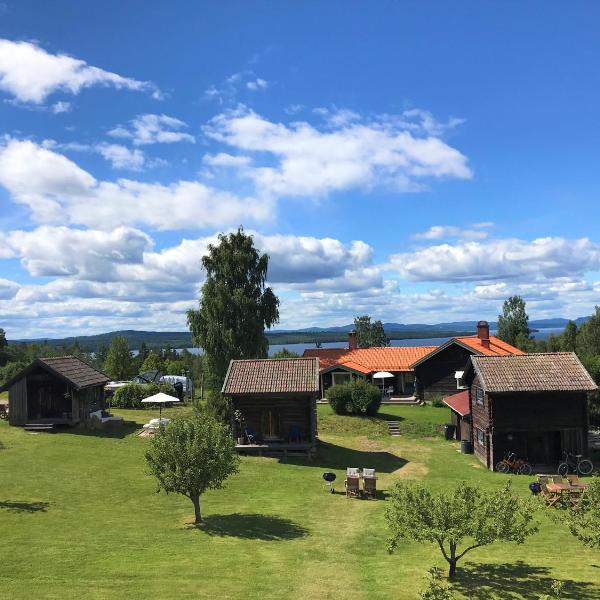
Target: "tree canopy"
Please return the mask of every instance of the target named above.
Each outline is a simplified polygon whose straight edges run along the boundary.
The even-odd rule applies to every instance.
[[[204,349],[207,367],[215,388],[221,385],[231,359],[262,358],[267,356],[268,342],[264,332],[279,320],[279,301],[270,287],[265,286],[268,268],[268,256],[258,252],[254,246],[253,239],[240,228],[236,233],[219,236],[219,245],[208,245],[208,254],[201,259],[206,275],[206,280],[202,288],[199,310],[188,310],[187,318],[194,343]]]
[[[526,312],[526,304],[523,298],[519,296],[510,296],[503,304],[502,314],[498,318],[498,337],[509,344],[520,348],[527,345],[530,339],[530,332],[528,324],[529,318]]]
[[[116,336],[111,341],[110,345],[106,354],[106,358],[103,367],[106,374],[115,380],[126,380],[133,375],[133,362],[131,353],[126,339],[120,336]]]
[[[462,482],[455,489],[435,494],[422,485],[397,483],[392,489],[390,496],[391,501],[386,511],[386,519],[391,532],[388,549],[393,552],[402,538],[409,538],[419,542],[431,542],[437,544],[449,567],[449,579],[455,576],[457,563],[465,554],[479,547],[501,541],[523,543],[527,537],[537,531],[537,527],[532,521],[534,507],[530,500],[524,500],[511,493],[510,482],[493,492],[484,492],[478,487]]]
[[[276,359],[296,358],[300,356],[298,353],[291,351],[286,348],[283,348],[272,354],[271,358]]]
[[[587,488],[580,501],[576,506],[570,508],[568,512],[567,523],[572,534],[587,546],[600,550],[600,476],[596,476],[591,479]]]
[[[371,317],[367,315],[359,316],[354,319],[354,329],[356,333],[357,344],[359,348],[382,347],[389,346],[390,342],[385,333],[382,322],[379,320],[371,322]]]
[[[235,449],[235,443],[228,427],[209,415],[205,413],[187,417],[178,417],[162,428],[150,439],[149,447],[145,454],[145,458],[150,471],[157,479],[159,489],[184,495],[193,502],[195,514],[195,524],[202,523],[200,497],[207,489],[220,489],[228,477],[238,471],[239,459]]]

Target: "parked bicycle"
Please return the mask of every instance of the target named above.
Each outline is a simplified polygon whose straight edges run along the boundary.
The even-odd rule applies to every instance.
[[[503,473],[513,472],[519,474],[530,475],[532,472],[532,467],[530,463],[525,460],[518,458],[514,451],[509,451],[503,460],[499,461],[496,465],[496,471]]]
[[[558,474],[564,477],[570,473],[576,473],[580,475],[590,475],[594,469],[593,464],[589,459],[585,458],[581,455],[572,454],[563,450],[563,460],[559,465],[557,470]]]

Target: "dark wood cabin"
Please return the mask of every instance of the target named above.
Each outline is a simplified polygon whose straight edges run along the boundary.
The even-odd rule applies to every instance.
[[[490,470],[510,451],[536,465],[555,465],[560,461],[563,451],[584,455],[588,454],[588,394],[598,388],[574,353],[542,353],[516,356],[472,356],[463,379],[470,385],[469,397],[472,426],[472,441],[474,453]]]
[[[316,358],[232,360],[222,388],[223,395],[231,400],[233,414],[232,429],[239,451],[256,452],[279,450],[295,450],[312,452],[316,446],[317,426],[316,403],[319,392],[319,364]],[[235,419],[235,411],[239,411],[243,418],[241,423]]]
[[[0,391],[8,390],[9,402],[9,423],[16,426],[39,425],[88,425],[91,413],[105,408],[104,399],[104,385],[110,380],[107,376],[75,356],[62,357],[42,358],[36,360],[4,385]]]
[[[455,337],[440,346],[418,360],[411,365],[414,371],[415,378],[416,396],[421,400],[429,401],[434,397],[444,397],[466,388],[462,381],[461,376],[470,357],[476,355],[488,355],[493,356],[500,355],[523,354],[520,350],[489,334],[489,324],[485,321],[478,321],[476,335]]]
[[[471,440],[471,424],[469,394],[469,390],[466,389],[450,396],[444,397],[443,402],[451,409],[451,422],[455,427],[455,439],[460,440]]]

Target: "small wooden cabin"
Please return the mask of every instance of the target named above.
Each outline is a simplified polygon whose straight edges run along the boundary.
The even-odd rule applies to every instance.
[[[62,357],[42,358],[36,360],[4,385],[0,391],[8,390],[9,400],[9,424],[18,426],[37,425],[88,425],[91,413],[105,408],[104,399],[104,385],[110,380],[107,376],[75,356]]]
[[[575,354],[568,353],[544,353],[515,356],[472,356],[465,372],[465,380],[470,386],[469,398],[472,423],[472,440],[474,453],[491,470],[509,451],[514,451],[518,457],[526,459],[533,464],[554,466],[560,461],[563,451],[584,455],[588,454],[588,394],[598,388]]]
[[[443,402],[451,409],[451,422],[455,427],[455,438],[458,440],[471,440],[470,411],[469,390],[465,389],[455,394],[443,398]]]
[[[233,412],[239,411],[243,417],[242,427],[234,419],[231,426],[235,439],[246,438],[236,446],[242,451],[283,450],[290,449],[312,451],[316,444],[317,427],[316,402],[319,392],[319,366],[317,358],[293,358],[289,359],[269,359],[231,360],[222,389],[223,395],[231,400]]]

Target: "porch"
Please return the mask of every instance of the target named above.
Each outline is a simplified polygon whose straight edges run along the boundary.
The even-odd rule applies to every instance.
[[[285,457],[299,455],[307,455],[311,457],[314,451],[314,446],[310,443],[294,443],[271,442],[267,443],[247,444],[235,444],[236,451],[241,454],[262,456],[265,455],[273,455]]]

